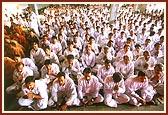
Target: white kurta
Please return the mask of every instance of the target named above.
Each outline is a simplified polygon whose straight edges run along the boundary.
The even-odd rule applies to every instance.
[[[38,69],[34,62],[29,58],[22,58],[22,62],[24,65],[25,66],[31,69],[32,70],[33,70],[34,77],[39,78],[39,74]]]
[[[98,69],[97,76],[99,80],[100,83],[104,84],[104,82],[105,78],[109,75],[113,75],[115,72],[115,70],[113,66],[112,66],[108,69],[107,70],[105,66],[102,66],[102,67]]]
[[[132,76],[126,79],[125,82],[126,89],[126,93],[130,98],[130,104],[132,104],[136,106],[140,106],[140,102],[138,102],[139,100],[143,98],[144,100],[145,98],[146,102],[148,102],[152,100],[154,95],[154,91],[148,88],[149,87],[149,83],[147,82],[149,82],[147,77],[146,76],[146,81],[142,83],[143,82],[139,82],[135,80],[135,77],[137,77],[136,75],[134,76]],[[140,95],[136,93],[136,91],[140,91],[141,95],[140,97]]]
[[[35,64],[43,64],[44,63],[45,53],[43,49],[42,48],[38,48],[38,49],[36,52],[33,48],[30,52],[30,57]]]
[[[68,49],[65,49],[64,54],[63,52],[65,59],[66,57],[67,56],[70,54],[71,54],[76,58],[74,59],[79,59],[79,51],[75,48],[73,48],[73,51],[69,51]]]
[[[115,69],[116,69],[116,73],[117,72],[123,73],[121,74],[124,76],[124,80],[125,79],[133,75],[134,75],[134,66],[133,62],[130,62],[126,65],[122,59],[121,61],[119,61]]]
[[[134,63],[134,67],[135,69],[143,71],[149,69],[153,69],[156,63],[156,60],[152,57],[150,57],[150,58],[147,62],[143,56],[139,57]],[[144,68],[144,67],[146,63],[148,64],[148,68]]]
[[[156,75],[156,74],[154,70],[147,70],[146,72],[147,76],[149,79],[149,83],[153,88],[156,92],[157,93],[161,94],[159,95],[164,95],[164,80],[165,82],[164,78],[165,80],[164,75],[164,74],[162,71],[160,74],[160,79],[158,81],[154,80],[151,79]]]
[[[10,86],[6,88],[6,92],[9,94],[12,93],[13,89],[14,91],[16,87],[21,88],[21,86],[24,82],[27,77],[29,76],[33,76],[33,71],[27,67],[24,67],[22,72],[18,72],[17,69],[14,70],[13,75],[13,80],[15,83]],[[22,75],[23,77],[24,78],[20,81],[18,80],[18,76],[19,76]]]
[[[89,55],[84,52],[81,57],[82,61],[82,65],[84,68],[89,66],[92,67],[95,65],[95,59],[96,57],[94,52],[92,50],[90,54],[91,55]]]
[[[52,52],[54,52],[58,57],[62,55],[62,47],[60,43],[58,42],[57,42],[54,44],[52,43],[49,45]]]
[[[34,93],[33,94],[39,95],[43,98],[41,99],[30,99],[32,98],[27,99],[22,97],[18,100],[19,105],[22,106],[28,106],[28,108],[32,108],[34,110],[39,110],[47,108],[48,100],[47,85],[43,83],[43,82],[39,80],[35,80],[35,88],[34,86],[33,90],[29,91],[31,90],[27,89],[25,84],[23,84],[22,89],[22,90],[24,94],[25,95],[26,95],[30,92]]]
[[[86,102],[92,99],[92,98],[96,98],[95,101],[95,103],[98,103],[103,102],[104,98],[99,94],[99,91],[102,86],[102,85],[98,80],[98,78],[92,75],[91,77],[91,81],[90,79],[89,82],[86,80],[84,76],[82,77],[78,80],[78,93],[79,99],[84,99],[85,95],[86,96],[88,100],[86,100]]]
[[[41,77],[42,79],[46,79],[48,81],[47,84],[49,83],[49,80],[54,80],[56,77],[52,75],[50,75],[48,74],[48,70],[46,66],[44,65],[41,69]],[[54,72],[56,74],[58,74],[60,71],[59,66],[57,64],[53,63],[52,62],[51,71]]]
[[[62,64],[62,71],[63,71],[68,74],[72,74],[74,72],[80,74],[81,73],[80,69],[81,71],[79,63],[80,62],[76,59],[74,59],[73,62],[73,64],[71,68],[69,68],[69,65],[68,60],[64,60],[64,62]]]
[[[105,105],[112,107],[117,107],[117,104],[127,103],[129,101],[129,97],[125,94],[124,95],[125,91],[125,87],[124,80],[123,78],[120,82],[116,83],[114,82],[112,76],[109,76],[105,78],[104,83],[104,99],[105,97],[104,101]],[[119,90],[114,90],[115,85],[118,85],[119,86]]]
[[[58,102],[56,103],[61,104],[62,101],[65,101],[68,106],[77,105],[79,105],[79,101],[80,102],[78,98],[77,97],[77,93],[75,85],[72,79],[71,78],[67,78],[65,83],[64,86],[60,86],[58,80],[59,79],[54,80],[52,88],[52,93],[50,98],[49,101],[48,105],[50,106],[54,106],[54,102]]]
[[[45,60],[48,59],[50,59],[51,63],[55,63],[59,65],[60,64],[59,61],[58,56],[53,52],[51,52],[50,55],[45,54],[47,55],[45,55]]]

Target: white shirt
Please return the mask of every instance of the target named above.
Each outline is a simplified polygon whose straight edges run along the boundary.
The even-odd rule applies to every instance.
[[[22,62],[24,65],[25,66],[34,71],[38,71],[38,69],[34,62],[29,58],[22,58]]]
[[[137,43],[141,44],[144,43],[147,37],[146,32],[145,34],[139,33],[137,36]]]
[[[124,55],[130,56],[129,57],[131,62],[133,59],[133,55],[131,51],[129,51],[125,52],[123,48],[122,50],[117,53],[115,60],[117,62],[123,59]]]
[[[57,42],[54,44],[52,43],[49,45],[52,52],[54,52],[57,56],[61,56],[62,54],[62,47],[60,43],[58,42]]]
[[[115,70],[113,66],[112,66],[107,70],[105,66],[101,66],[103,67],[99,68],[97,75],[98,78],[101,83],[104,84],[104,81],[107,76],[112,75],[115,73]]]
[[[164,73],[162,71],[160,74],[161,76],[159,80],[157,81],[153,81],[151,80],[156,74],[154,70],[147,70],[146,73],[149,80],[149,83],[154,87],[158,86],[159,85],[163,85],[164,83]]]
[[[50,59],[52,64],[53,63],[59,64],[59,60],[57,55],[53,52],[50,52],[50,55],[45,54],[47,55],[45,55],[45,60],[48,59]]]
[[[135,48],[132,52],[133,56],[133,61],[137,60],[139,56],[140,57],[143,56],[143,50],[141,48],[139,52],[138,53],[136,49]]]
[[[138,90],[143,91],[147,89],[148,87],[148,80],[146,76],[146,81],[142,83],[143,82],[137,82],[135,79],[136,75],[134,76],[132,76],[126,79],[125,82],[126,89],[126,93],[138,99],[142,99],[140,98],[144,96],[145,95],[141,95],[141,97],[135,92]]]
[[[100,64],[104,64],[105,58],[104,58],[106,55],[106,59],[111,60],[113,59],[113,57],[110,52],[106,54],[105,55],[104,51],[101,51],[97,57],[96,58],[96,63]]]
[[[40,95],[43,99],[45,98],[46,99],[47,98],[48,100],[47,86],[46,84],[39,80],[35,80],[35,88],[34,86],[33,90],[28,90],[30,89],[26,88],[26,84],[23,84],[22,86],[22,90],[24,94],[25,95],[26,95],[31,92],[34,94]]]
[[[150,57],[150,58],[147,62],[144,57],[142,56],[143,57],[139,57],[134,63],[135,70],[136,69],[143,71],[147,69],[153,69],[156,63],[156,60],[152,57]],[[147,63],[149,65],[148,68],[144,68],[144,65]]]
[[[94,97],[98,97],[99,91],[99,90],[102,86],[103,85],[99,82],[97,77],[92,75],[91,77],[91,81],[90,79],[89,82],[86,80],[84,76],[79,79],[78,82],[78,93],[79,99],[83,99],[83,97],[87,95],[88,96],[89,95]]]
[[[44,50],[42,48],[38,48],[38,49],[36,52],[33,48],[30,52],[30,57],[33,61],[35,64],[41,63],[42,65],[44,61],[45,54]]]
[[[117,83],[114,82],[112,76],[107,76],[104,81],[104,92],[105,94],[109,94],[115,96],[115,97],[120,95],[120,94],[125,92],[126,88],[125,89],[124,79],[120,79],[122,80]],[[114,90],[115,85],[118,85],[119,86],[119,90],[115,91],[117,90]]]
[[[67,60],[68,59],[64,60],[64,62],[62,64],[62,71],[63,71],[68,74],[72,74],[73,72],[80,73],[80,68],[79,61],[76,59],[73,60],[73,63],[72,68],[69,68],[69,64]]]
[[[77,59],[79,59],[79,51],[75,48],[73,48],[73,51],[69,51],[69,49],[65,49],[64,54],[65,57],[69,55],[70,54],[75,55],[73,56]]]
[[[72,104],[77,97],[77,93],[75,85],[72,79],[71,78],[67,78],[64,85],[62,86],[59,85],[58,79],[54,80],[52,88],[52,96],[54,101],[57,102],[59,100],[58,97],[58,93],[60,93],[69,99],[67,100],[66,104],[68,105],[72,105]]]
[[[88,67],[89,66],[93,67],[95,64],[95,59],[96,57],[94,52],[92,50],[90,54],[91,55],[86,54],[86,52],[83,53],[81,57],[82,61],[83,68],[84,67]]]
[[[46,78],[49,79],[55,79],[56,77],[52,75],[50,75],[48,74],[48,70],[45,65],[41,68],[40,72],[41,70],[41,78],[46,79]],[[60,71],[59,66],[57,64],[53,63],[52,62],[51,71],[54,72],[56,74],[58,74]]]
[[[123,78],[127,78],[133,75],[134,75],[134,63],[132,62],[130,62],[126,65],[122,59],[121,61],[119,61],[116,67],[116,72],[118,72],[123,73],[121,74],[125,77]]]
[[[14,70],[13,75],[13,79],[15,83],[19,85],[23,84],[26,78],[26,77],[31,76],[33,76],[33,71],[27,67],[23,67],[23,68],[22,72],[18,72],[17,69]],[[24,78],[20,81],[18,80],[18,76],[19,76],[22,75],[23,77]]]

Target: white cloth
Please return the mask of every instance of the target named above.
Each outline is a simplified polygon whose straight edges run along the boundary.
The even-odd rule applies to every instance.
[[[138,53],[136,49],[135,48],[132,52],[133,56],[133,61],[137,60],[139,56],[140,57],[143,56],[143,50],[141,48],[139,52]]]
[[[129,51],[125,52],[123,48],[122,50],[119,51],[116,56],[115,61],[116,62],[120,61],[121,60],[122,60],[125,55],[129,56],[131,62],[133,59],[133,55],[131,51]]]
[[[22,58],[22,62],[24,65],[25,66],[34,71],[38,71],[38,69],[34,62],[29,58]]]
[[[86,52],[83,53],[81,57],[82,63],[82,64],[84,68],[89,66],[93,67],[95,64],[95,59],[96,57],[94,52],[92,50],[90,54],[91,55],[86,54]]]
[[[49,46],[50,46],[50,50],[55,53],[58,57],[62,55],[62,47],[60,43],[58,42],[54,43],[56,44],[51,43]]]
[[[64,54],[63,52],[65,59],[66,57],[67,56],[70,54],[71,54],[76,58],[74,59],[79,59],[79,51],[75,48],[73,48],[73,51],[69,51],[69,49],[65,49]]]
[[[97,76],[99,80],[100,83],[104,84],[104,82],[105,78],[109,75],[113,75],[115,72],[115,70],[113,66],[111,64],[111,67],[107,70],[105,66],[102,66],[102,67],[98,69]]]
[[[30,69],[26,67],[24,67],[22,72],[18,72],[17,69],[14,70],[13,75],[13,79],[15,83],[10,86],[6,88],[6,92],[9,94],[12,93],[13,89],[14,91],[16,87],[21,88],[21,87],[24,82],[26,78],[26,77],[31,76],[33,76],[33,71]],[[18,76],[19,76],[22,75],[23,77],[24,78],[20,81],[18,80]]]
[[[47,108],[48,100],[47,85],[43,83],[43,82],[39,80],[35,80],[35,88],[34,86],[33,90],[29,91],[31,90],[27,89],[25,84],[23,84],[22,89],[22,90],[24,94],[25,95],[26,95],[30,92],[31,92],[36,95],[40,95],[41,97],[41,99],[30,99],[32,98],[27,99],[23,98],[24,97],[19,98],[18,102],[20,106],[27,106],[33,108],[33,110],[39,110]]]
[[[139,57],[134,63],[134,68],[138,70],[143,71],[147,69],[153,69],[156,63],[156,61],[153,57],[149,57],[151,58],[147,61],[146,61],[144,57],[142,56],[143,57]],[[148,68],[144,68],[144,65],[147,63],[148,64]]]
[[[165,79],[164,81],[165,77],[164,79],[164,74],[162,71],[160,74],[160,79],[158,81],[154,80],[151,79],[156,75],[156,74],[154,70],[147,70],[146,73],[149,80],[149,84],[152,86],[155,91],[161,95],[164,95],[164,83]]]
[[[45,65],[41,68],[40,72],[41,70],[41,78],[43,79],[52,80],[56,78],[56,76],[50,75],[48,74],[48,70],[46,66]],[[52,63],[51,67],[51,71],[55,73],[56,74],[58,74],[60,71],[59,66],[57,64],[53,63]]]
[[[125,77],[123,78],[127,78],[133,75],[134,75],[134,63],[132,62],[130,62],[126,65],[122,59],[121,61],[119,61],[115,69],[117,71],[115,72],[119,72]]]
[[[51,106],[53,106],[54,102],[58,102],[56,103],[61,104],[62,101],[66,101],[66,104],[69,106],[76,105],[78,106],[80,101],[79,100],[77,97],[77,93],[75,85],[72,79],[71,78],[67,78],[65,83],[64,86],[60,86],[58,80],[59,79],[54,80],[53,84],[52,89],[51,97],[50,97],[48,105]]]
[[[125,88],[124,79],[121,79],[121,81],[117,83],[114,82],[112,76],[109,76],[105,78],[104,83],[104,99],[105,97],[104,101],[105,105],[112,107],[117,107],[117,104],[127,103],[129,101],[129,97],[125,94],[124,95],[125,91]],[[116,84],[119,86],[119,90],[115,91],[117,90],[114,90],[114,88]]]
[[[33,48],[30,52],[30,59],[32,59],[32,61],[36,64],[43,64],[44,63],[45,53],[43,49],[42,48],[38,48],[38,49],[36,52]]]
[[[135,77],[137,77],[136,75],[134,76],[132,76],[126,79],[125,82],[126,89],[126,93],[130,98],[130,104],[132,104],[136,106],[139,106],[140,105],[139,100],[142,99],[142,98],[146,100],[146,102],[148,102],[152,100],[154,95],[154,91],[148,88],[149,86],[149,81],[147,77],[146,76],[146,81],[142,82],[138,82]],[[140,95],[136,93],[136,91],[140,91],[141,97]]]
[[[67,59],[63,61],[65,62],[62,63],[62,71],[63,71],[68,74],[72,74],[74,72],[80,74],[81,73],[81,69],[79,63],[80,62],[76,59],[73,60],[73,64],[71,68],[69,68],[69,64]]]
[[[99,93],[99,91],[102,86],[103,85],[99,82],[97,77],[92,75],[90,80],[89,81],[89,82],[86,80],[84,76],[79,79],[78,82],[78,93],[79,99],[83,99],[85,95],[86,96],[89,98],[87,99],[96,98],[96,97],[100,100],[96,100],[95,104],[96,103],[98,103],[103,101],[104,99]]]
[[[51,60],[51,63],[54,63],[59,65],[60,64],[59,61],[58,56],[53,52],[51,52],[50,55],[47,55],[46,53],[44,60],[49,59]]]

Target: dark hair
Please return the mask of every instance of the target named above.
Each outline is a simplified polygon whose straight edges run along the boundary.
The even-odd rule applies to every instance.
[[[163,66],[163,64],[159,63],[154,65],[156,66],[154,67],[162,68]]]
[[[105,60],[105,64],[107,64],[111,63],[111,60],[107,59]]]
[[[121,73],[117,72],[115,72],[112,77],[114,82],[120,82],[123,77],[123,75]]]
[[[90,36],[89,40],[95,40],[94,37]]]
[[[91,73],[91,68],[88,67],[84,69],[83,72],[84,73]]]
[[[65,73],[63,72],[59,72],[57,75],[58,78],[62,76],[64,76],[65,79]]]
[[[147,50],[143,52],[143,55],[147,54],[145,53],[149,54],[149,50],[148,52]]]
[[[46,65],[51,64],[51,60],[50,59],[46,59],[44,63],[44,65]]]
[[[69,40],[67,40],[67,44],[68,46],[72,44],[73,46],[73,41]]]
[[[70,54],[68,56],[67,54],[67,59],[74,59],[74,55]]]
[[[56,36],[52,36],[52,39],[57,39],[57,37]]]
[[[35,82],[35,80],[34,76],[28,76],[25,80],[25,84],[27,84],[31,82]]]
[[[138,74],[138,76],[146,76],[146,73],[142,71],[139,71]]]
[[[124,47],[124,48],[128,46],[129,47],[131,46],[129,44],[125,44]]]
[[[136,44],[135,47],[136,48],[137,47],[141,47],[141,45],[140,44]]]
[[[159,43],[155,43],[154,46],[155,47],[160,46],[158,45],[162,45]]]
[[[113,34],[114,33],[109,33],[108,36],[112,36]]]
[[[17,68],[18,67],[21,65],[25,66],[24,65],[22,62],[17,62],[19,63],[16,63],[15,67]]]
[[[45,46],[44,49],[44,50],[49,49],[50,51],[50,47],[49,46]]]

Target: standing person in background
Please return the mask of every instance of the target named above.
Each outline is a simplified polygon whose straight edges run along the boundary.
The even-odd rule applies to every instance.
[[[34,30],[38,36],[40,35],[39,32],[38,25],[38,21],[37,16],[32,10],[30,7],[27,7],[28,15],[30,23],[30,28],[34,29]]]

